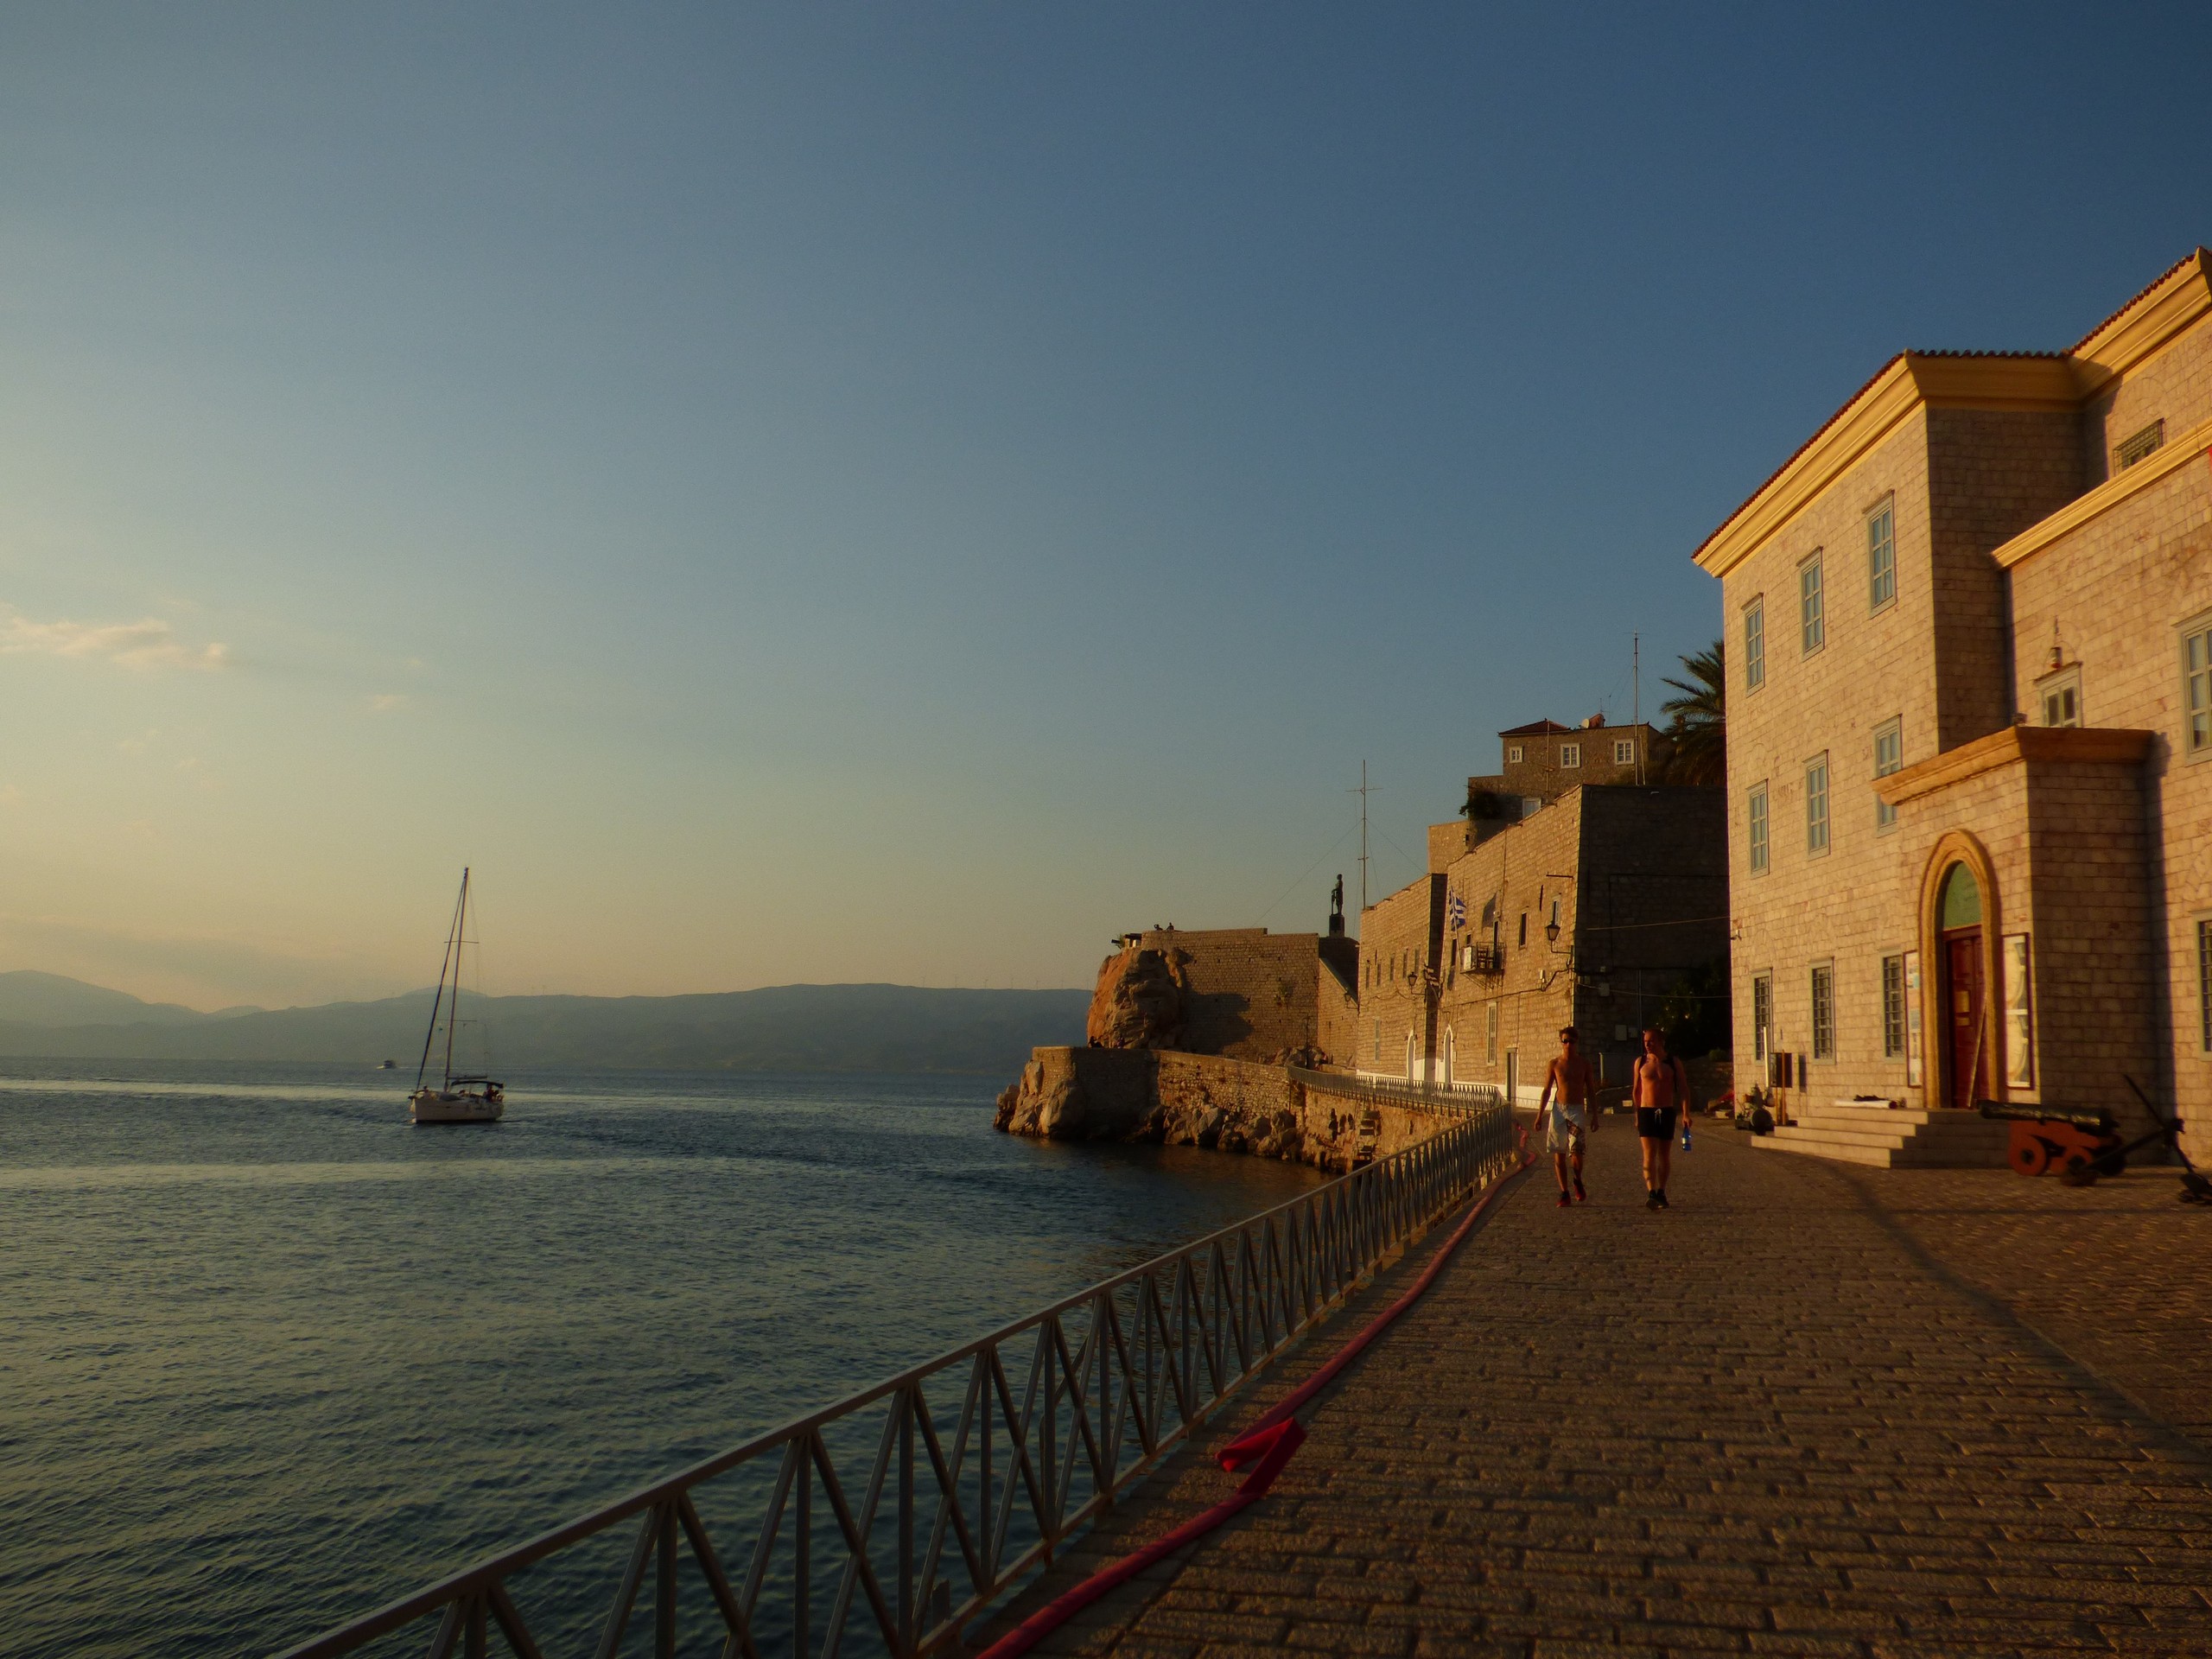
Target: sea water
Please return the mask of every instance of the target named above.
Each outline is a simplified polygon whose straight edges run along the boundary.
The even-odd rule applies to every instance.
[[[414,1129],[405,1122],[408,1077],[333,1067],[76,1063],[75,1074],[16,1061],[0,1077],[0,1655],[186,1656],[270,1653],[585,1509],[1313,1185],[1313,1172],[1264,1160],[1168,1148],[1070,1147],[1014,1139],[991,1129],[992,1080],[945,1077],[548,1076],[515,1077],[500,1125]]]

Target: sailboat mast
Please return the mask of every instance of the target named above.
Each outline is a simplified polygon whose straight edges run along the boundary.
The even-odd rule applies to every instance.
[[[431,1015],[426,1032],[423,1055],[419,1065],[416,1088],[419,1090],[427,1071],[428,1059],[433,1044],[440,1010],[444,1007],[448,973],[454,969],[454,957],[459,931],[457,910],[455,925],[450,931],[442,965]],[[464,873],[463,896],[466,892],[466,869]]]
[[[453,962],[453,988],[448,1006],[448,1036],[445,1060],[445,1086],[449,1088],[451,1084],[453,1047],[458,1023],[458,1007],[461,971],[461,951],[465,942],[466,919],[470,871],[465,867],[456,912],[452,953]]]

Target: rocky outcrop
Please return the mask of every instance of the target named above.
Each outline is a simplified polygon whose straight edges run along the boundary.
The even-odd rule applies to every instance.
[[[1086,1023],[1086,1041],[1092,1046],[1109,1049],[1170,1049],[1175,1047],[1183,1030],[1185,988],[1177,975],[1177,967],[1162,950],[1131,945],[1107,958],[1102,966]]]
[[[1052,1047],[1037,1049],[1019,1079],[999,1096],[995,1125],[1004,1132],[1062,1141],[1117,1141],[1189,1146],[1281,1159],[1331,1169],[1347,1169],[1360,1147],[1362,1116],[1371,1119],[1370,1145],[1383,1154],[1421,1138],[1434,1128],[1433,1116],[1394,1103],[1377,1103],[1310,1087],[1282,1066],[1170,1052]]]

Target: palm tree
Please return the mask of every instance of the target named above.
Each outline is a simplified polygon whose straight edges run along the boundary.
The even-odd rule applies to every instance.
[[[1682,694],[1662,702],[1662,712],[1671,718],[1668,731],[1674,745],[1667,772],[1669,782],[1690,785],[1721,785],[1726,783],[1726,712],[1725,640],[1717,639],[1708,650],[1681,658],[1688,679],[1666,678],[1662,683]]]

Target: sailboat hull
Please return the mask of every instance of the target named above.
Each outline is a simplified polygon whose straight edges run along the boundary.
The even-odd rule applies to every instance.
[[[447,1090],[423,1088],[410,1096],[410,1118],[416,1125],[485,1123],[498,1122],[504,1113],[504,1097],[461,1090]]]

